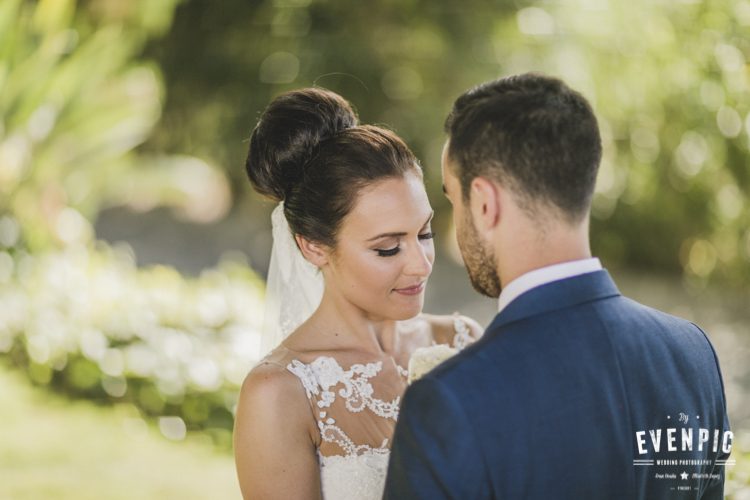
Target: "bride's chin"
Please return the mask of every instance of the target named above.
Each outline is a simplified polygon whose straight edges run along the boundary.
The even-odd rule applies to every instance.
[[[414,319],[414,318],[419,316],[419,313],[418,313],[414,315],[398,314],[400,315],[393,315],[389,317],[389,320],[396,322],[407,322]]]
[[[417,300],[414,304],[404,305],[394,309],[393,319],[398,321],[402,321],[411,319],[417,316],[422,313],[423,307],[423,300]]]

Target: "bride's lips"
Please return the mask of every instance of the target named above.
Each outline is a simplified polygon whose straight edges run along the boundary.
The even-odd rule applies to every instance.
[[[411,287],[396,289],[393,291],[406,295],[418,295],[424,290],[425,286],[425,282],[422,282],[417,285]]]

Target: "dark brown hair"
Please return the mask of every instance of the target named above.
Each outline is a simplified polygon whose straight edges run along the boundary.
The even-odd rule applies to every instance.
[[[454,160],[464,199],[468,199],[470,181],[479,176],[485,176],[507,184],[517,192],[528,205],[533,206],[535,201],[542,201],[559,208],[569,221],[578,221],[588,213],[602,151],[597,121],[590,105],[583,96],[558,79],[535,73],[528,73],[491,81],[470,89],[457,99],[444,125],[449,137],[449,157]]]
[[[292,232],[308,239],[334,247],[341,222],[351,209],[360,189],[373,182],[391,177],[400,177],[411,171],[422,174],[418,161],[403,141],[394,133],[384,128],[359,124],[357,116],[348,102],[336,93],[320,88],[305,88],[283,94],[274,99],[262,114],[251,136],[246,168],[251,184],[257,192],[276,201],[284,201],[284,212]]]

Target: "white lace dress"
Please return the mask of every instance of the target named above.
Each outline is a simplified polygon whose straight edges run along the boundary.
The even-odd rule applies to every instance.
[[[401,397],[406,388],[408,372],[392,358],[371,362],[349,359],[342,356],[319,356],[312,358],[280,346],[262,360],[281,365],[298,377],[306,392],[320,436],[317,452],[320,466],[322,494],[325,500],[365,500],[382,498],[390,450],[390,442],[398,416]],[[459,316],[455,316],[453,346],[460,350],[472,341],[468,327]]]

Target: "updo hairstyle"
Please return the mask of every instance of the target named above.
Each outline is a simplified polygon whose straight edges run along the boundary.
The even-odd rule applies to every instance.
[[[284,201],[284,213],[292,233],[333,248],[342,221],[352,208],[360,189],[376,181],[403,176],[410,171],[422,175],[421,168],[416,158],[403,141],[394,133],[381,127],[359,124],[357,116],[349,103],[336,93],[320,88],[306,88],[285,93],[274,99],[262,114],[251,136],[246,168],[251,184],[257,192],[277,202]]]

